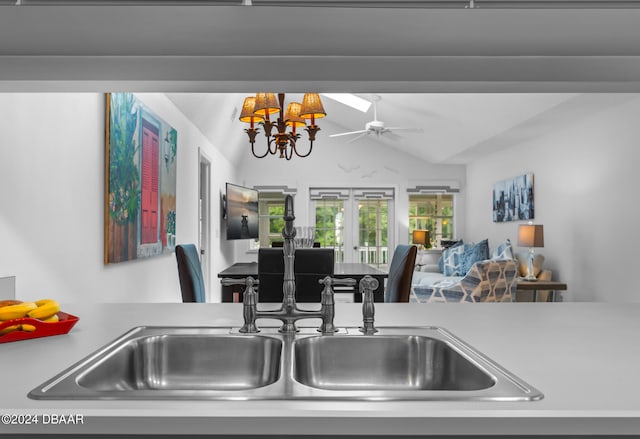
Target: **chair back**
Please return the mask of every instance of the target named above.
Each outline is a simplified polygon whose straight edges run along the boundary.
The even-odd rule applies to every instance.
[[[384,295],[384,302],[409,302],[411,290],[411,285],[414,269],[417,251],[417,247],[412,245],[404,245],[402,244],[397,246],[394,252],[389,270],[386,289]]]
[[[182,297],[182,302],[205,302],[206,300],[203,276],[199,257],[197,249],[194,244],[184,244],[175,246],[175,251]]]
[[[296,284],[296,302],[320,302],[323,287],[317,281],[328,275],[333,275],[335,252],[333,248],[306,248],[295,250],[294,269]],[[258,255],[258,276],[259,280],[258,291],[258,302],[283,302],[284,261],[282,248],[260,248]]]

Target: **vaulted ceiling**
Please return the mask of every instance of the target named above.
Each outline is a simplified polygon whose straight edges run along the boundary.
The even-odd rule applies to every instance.
[[[363,129],[366,123],[373,119],[373,107],[364,113],[327,98],[322,99],[328,116],[318,121],[321,128],[318,142],[340,142],[351,148],[360,149],[366,154],[368,142],[377,142],[391,149],[405,153],[430,163],[449,164],[466,164],[485,154],[525,142],[530,138],[542,136],[618,103],[632,95],[628,94],[513,93],[429,93],[395,94],[381,93],[378,105],[378,120],[384,121],[387,126],[422,128],[424,133],[401,133],[391,136],[383,135],[379,137],[372,135],[350,142],[355,136],[328,138],[332,134]],[[237,120],[244,95],[233,94],[170,93],[167,97],[216,145],[224,138],[225,155],[234,163],[239,163],[248,152],[246,136],[242,130],[247,126]],[[286,94],[287,101],[301,99],[300,94]],[[367,100],[372,100],[372,94],[356,94]]]

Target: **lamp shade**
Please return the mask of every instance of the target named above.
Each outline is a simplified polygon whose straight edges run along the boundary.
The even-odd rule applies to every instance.
[[[307,119],[320,118],[325,117],[326,113],[324,109],[318,93],[306,93],[303,98],[301,106],[300,117]]]
[[[277,98],[274,93],[263,93],[261,92],[256,94],[255,106],[254,113],[259,116],[264,116],[268,114],[274,114],[280,112],[280,106],[278,102]]]
[[[426,246],[430,241],[430,234],[429,230],[414,230],[412,236],[412,240],[414,244],[419,244],[424,245]]]
[[[286,125],[289,126],[302,127],[306,126],[305,120],[300,117],[301,104],[297,102],[291,102],[288,106],[285,113],[285,117]]]
[[[261,122],[264,120],[263,117],[254,114],[255,110],[255,102],[256,98],[254,96],[245,98],[242,109],[241,114],[239,118],[240,121],[249,123],[252,122]]]
[[[518,234],[518,245],[524,247],[544,247],[544,240],[543,225],[525,224],[527,225],[519,225]]]

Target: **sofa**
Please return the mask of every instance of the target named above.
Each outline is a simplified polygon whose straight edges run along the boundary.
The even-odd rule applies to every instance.
[[[441,255],[434,251],[418,253],[412,284],[411,302],[430,302],[493,302],[532,301],[530,292],[520,292],[516,295],[517,278],[527,276],[527,253],[516,254],[513,249],[508,239],[495,248],[490,256],[487,239],[475,244],[464,244],[461,240],[454,246],[442,251]],[[551,279],[551,271],[542,269],[543,255],[536,255],[534,262],[534,274],[541,280]],[[549,292],[538,292],[538,300],[546,300]]]
[[[412,301],[421,303],[430,302],[461,302],[465,303],[488,302],[511,302],[517,273],[517,265],[515,260],[489,260],[475,262],[464,276],[459,279],[444,279],[433,283],[414,286]]]

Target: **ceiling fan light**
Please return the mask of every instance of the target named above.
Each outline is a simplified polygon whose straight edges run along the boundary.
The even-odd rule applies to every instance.
[[[255,114],[255,103],[256,99],[253,95],[249,97],[245,98],[242,109],[241,114],[239,118],[240,121],[249,123],[252,122],[262,122],[264,118]]]
[[[306,93],[303,98],[301,106],[300,117],[307,119],[322,118],[326,116],[326,113],[323,107],[320,97],[318,93]]]
[[[254,113],[259,116],[264,116],[268,114],[274,114],[280,112],[280,106],[276,97],[275,93],[265,93],[261,92],[256,94],[255,102],[255,106]]]
[[[285,113],[285,117],[286,125],[288,126],[303,127],[307,125],[304,119],[300,117],[301,104],[297,102],[290,102]]]

